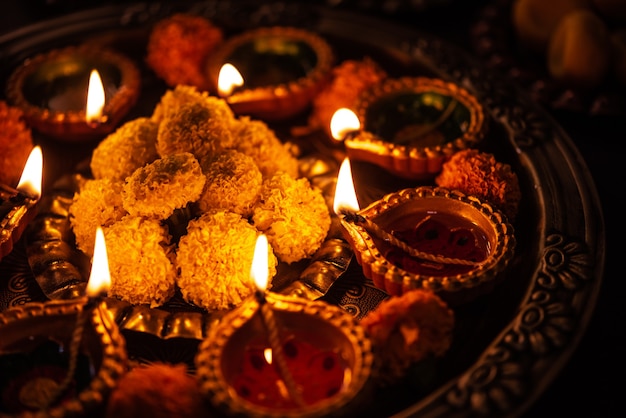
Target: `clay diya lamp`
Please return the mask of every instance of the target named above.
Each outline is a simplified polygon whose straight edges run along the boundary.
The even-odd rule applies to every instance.
[[[96,411],[103,403],[121,375],[126,371],[127,361],[125,343],[112,317],[104,307],[90,310],[82,328],[82,333],[75,359],[74,373],[68,375],[71,353],[69,353],[78,316],[84,315],[83,305],[86,301],[82,300],[58,300],[42,303],[30,303],[5,310],[0,316],[0,368],[3,372],[0,376],[0,413],[22,418],[40,416],[63,417],[87,415]],[[67,389],[58,395],[58,400],[51,402],[52,396],[65,383]]]
[[[409,290],[419,288],[431,289],[452,305],[467,302],[482,294],[489,292],[502,276],[498,274],[503,271],[513,257],[516,243],[513,228],[501,213],[475,197],[456,191],[427,186],[404,189],[387,195],[359,211],[349,168],[349,160],[342,165],[335,197],[335,211],[342,219],[345,236],[352,248],[365,276],[371,279],[376,286],[391,295],[400,295]]]
[[[225,98],[235,113],[248,115],[270,121],[284,120],[299,114],[305,110],[330,75],[334,61],[334,54],[328,43],[321,37],[306,30],[290,27],[265,27],[244,32],[225,41],[209,56],[207,63],[207,75],[215,93]],[[235,70],[235,74],[224,74],[223,70],[225,65]]]
[[[308,417],[353,414],[371,394],[374,357],[371,343],[364,330],[353,316],[339,307],[322,302],[289,297],[259,290],[255,296],[224,316],[221,321],[210,329],[206,339],[201,342],[196,358],[196,373],[202,392],[215,407],[228,415],[268,417]]]
[[[355,112],[361,126],[360,130],[345,138],[344,142],[347,154],[351,159],[369,162],[381,167],[399,177],[414,180],[430,179],[440,172],[443,164],[452,154],[462,149],[476,147],[484,138],[488,129],[488,125],[484,109],[475,96],[455,83],[437,79],[422,77],[405,77],[396,79],[390,78],[361,93],[355,107]]]
[[[0,414],[23,418],[38,417],[75,417],[96,414],[119,379],[127,371],[127,355],[125,341],[105,303],[104,298],[110,285],[110,276],[102,228],[96,230],[96,244],[91,273],[86,289],[86,296],[67,300],[57,300],[41,303],[34,302],[7,309],[0,314],[0,371]]]
[[[14,246],[19,240],[27,225],[36,216],[36,205],[41,195],[41,190],[43,163],[43,158],[41,148],[36,145],[31,153],[25,165],[20,181],[15,189],[7,185],[0,184],[0,260],[5,256],[12,252]]]
[[[101,138],[112,132],[137,101],[140,88],[140,74],[134,63],[125,56],[107,48],[95,48],[85,45],[53,50],[30,58],[13,71],[8,81],[6,94],[9,102],[22,110],[26,121],[36,131],[59,140],[71,142]],[[87,112],[87,98],[90,88],[93,70],[97,72],[103,95],[99,111],[91,116]]]

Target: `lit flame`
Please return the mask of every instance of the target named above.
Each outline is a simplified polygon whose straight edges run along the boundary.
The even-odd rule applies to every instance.
[[[42,185],[43,159],[42,150],[40,146],[35,146],[31,152],[29,157],[26,163],[17,187],[17,190],[35,199],[39,199],[41,195]]]
[[[334,211],[337,215],[341,214],[342,209],[354,212],[359,211],[359,206],[353,181],[351,170],[350,162],[348,158],[345,158],[340,168],[336,186],[333,207]]]
[[[268,244],[267,237],[262,234],[258,236],[256,243],[255,250],[251,270],[251,275],[259,291],[265,291],[267,287],[269,275],[268,256]]]
[[[97,227],[94,248],[94,253],[91,272],[86,291],[87,296],[92,297],[96,297],[105,294],[109,290],[111,282],[108,259],[104,235],[101,227]]]
[[[86,111],[86,121],[89,123],[96,123],[100,121],[105,102],[105,94],[103,84],[98,71],[94,69],[91,71],[88,89]]]
[[[272,349],[270,348],[265,348],[263,353],[265,359],[268,364],[272,364]]]
[[[348,134],[359,130],[361,126],[357,115],[351,110],[347,108],[341,108],[336,110],[331,119],[330,128],[331,133],[334,139],[341,142]]]
[[[235,88],[243,85],[244,81],[242,76],[238,70],[231,63],[225,63],[221,68],[218,77],[218,92],[221,97],[229,96]]]

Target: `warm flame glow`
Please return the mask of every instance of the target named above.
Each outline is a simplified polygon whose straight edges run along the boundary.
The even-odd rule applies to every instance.
[[[21,192],[33,198],[37,199],[41,196],[42,184],[43,160],[42,150],[40,146],[35,146],[32,151],[26,163],[19,182],[17,188]]]
[[[353,181],[350,162],[348,158],[345,158],[340,168],[337,181],[335,192],[333,208],[335,213],[339,215],[342,209],[354,212],[359,211],[359,206]]]
[[[86,291],[88,297],[96,297],[105,294],[110,287],[111,280],[107,253],[106,248],[105,240],[102,228],[98,227],[96,231],[96,235],[94,249],[94,253],[91,272]]]
[[[268,364],[272,364],[272,349],[270,348],[265,348],[263,353],[265,359]]]
[[[98,71],[94,69],[91,71],[88,88],[86,112],[86,119],[88,123],[97,122],[101,119],[105,101],[105,96],[104,87]]]
[[[229,96],[235,88],[243,85],[244,81],[242,76],[238,70],[231,63],[225,63],[221,68],[218,77],[218,92],[221,97]]]
[[[345,137],[345,136],[351,132],[358,131],[361,126],[357,115],[351,110],[347,108],[341,108],[336,110],[331,119],[330,128],[331,133],[334,139],[341,142]]]
[[[267,238],[265,235],[261,234],[257,239],[255,249],[251,270],[251,275],[257,287],[261,291],[265,291],[267,287],[269,275],[268,256],[268,250],[269,250]]]

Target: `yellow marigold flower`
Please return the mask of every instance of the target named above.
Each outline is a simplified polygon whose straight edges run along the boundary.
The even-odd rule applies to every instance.
[[[299,151],[295,145],[289,142],[284,143],[278,138],[273,130],[264,122],[260,120],[254,120],[244,116],[239,118],[238,122],[234,128],[234,135],[235,139],[234,148],[243,153],[252,157],[258,165],[261,172],[265,178],[270,177],[278,172],[285,172],[294,177],[299,177],[297,155],[298,157]]]
[[[166,228],[157,219],[147,219],[135,216],[127,215],[121,220],[103,229],[106,242],[107,252],[111,276],[111,287],[108,294],[122,299],[134,305],[146,304],[152,307],[160,306],[169,300],[175,293],[176,271],[172,262],[171,237]]]
[[[185,207],[188,203],[196,201],[202,193],[206,180],[199,163],[192,154],[184,152],[155,160],[154,162],[136,170],[127,180],[123,188],[122,198],[124,207],[131,215],[150,217],[158,219],[167,219],[176,209]]]
[[[200,103],[212,108],[217,117],[228,123],[234,121],[235,116],[227,102],[224,100],[211,95],[205,91],[200,91],[194,86],[181,84],[172,89],[168,89],[161,97],[154,109],[151,118],[154,122],[159,123],[176,111],[182,105],[186,103]]]
[[[194,103],[185,103],[181,105],[160,123],[158,132],[156,148],[158,152],[162,157],[181,152],[190,152],[200,161],[211,158],[226,149],[232,148],[234,144],[234,137],[232,133],[232,121],[225,120],[221,113],[221,99],[215,98],[213,105],[202,102]]]
[[[198,202],[199,210],[206,212],[212,209],[222,209],[232,211],[248,218],[252,213],[252,208],[259,196],[262,184],[262,175],[254,160],[250,157],[235,150],[229,150],[217,156],[205,164],[204,171],[207,179],[204,191]]]
[[[238,305],[256,290],[251,277],[251,268],[258,234],[257,230],[238,214],[227,211],[213,211],[204,214],[199,218],[188,223],[188,234],[181,237],[176,257],[176,265],[179,271],[178,284],[185,300],[198,306],[211,310],[227,309]],[[268,250],[268,278],[272,278],[276,273],[277,260],[270,246]]]
[[[156,148],[156,143],[158,128],[158,124],[147,118],[138,118],[127,122],[103,139],[93,151],[90,166],[94,178],[109,178],[117,180],[124,180],[137,169],[153,161],[159,157]]]
[[[123,208],[122,197],[123,182],[105,178],[100,179],[89,179],[81,183],[80,189],[74,195],[69,210],[69,216],[70,224],[74,233],[77,248],[89,256],[93,255],[93,250],[95,242],[95,234],[98,226],[105,227],[117,222],[127,213]]]
[[[331,222],[330,212],[322,193],[318,188],[314,188],[307,178],[296,179],[285,173],[279,173],[264,182],[259,203],[255,206],[252,219],[255,226],[266,235],[278,258],[282,261],[290,263],[312,256],[319,249],[329,230]]]

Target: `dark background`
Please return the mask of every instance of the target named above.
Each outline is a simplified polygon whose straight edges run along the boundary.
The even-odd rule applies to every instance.
[[[624,283],[626,279],[622,265],[617,263],[619,255],[618,239],[624,238],[624,195],[626,191],[624,170],[622,166],[626,163],[626,113],[608,117],[598,117],[593,115],[558,111],[551,112],[573,140],[584,158],[595,181],[604,213],[607,239],[605,273],[597,305],[586,331],[570,359],[544,393],[523,416],[580,416],[609,417],[626,416],[626,408],[623,399],[626,388],[625,316],[626,308]],[[424,30],[472,51],[469,33],[474,22],[487,1],[446,0],[398,1],[354,1],[329,0],[328,4],[354,9],[360,13],[370,13],[384,19],[394,19],[400,23]],[[4,1],[0,10],[0,35],[37,21],[75,11],[81,8],[123,2],[98,0],[88,1],[66,0],[22,0],[18,1]]]

